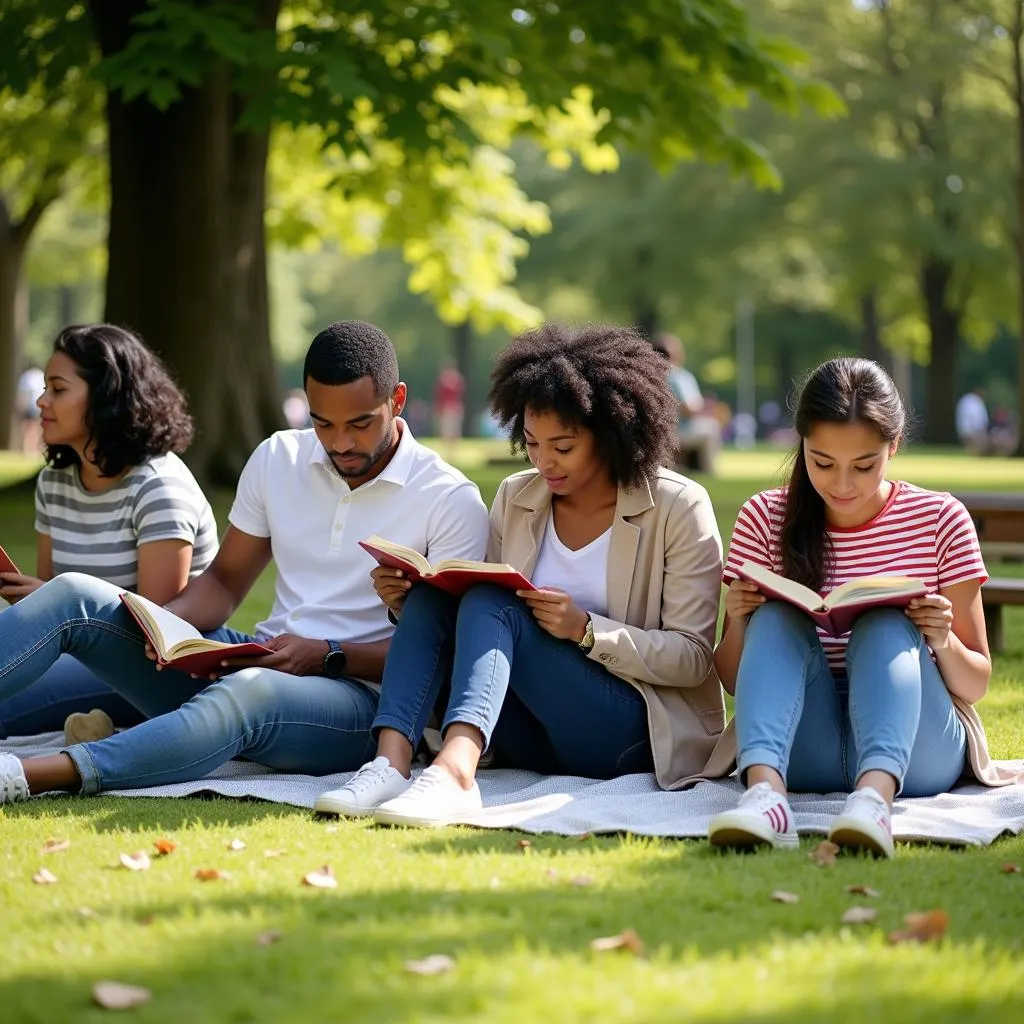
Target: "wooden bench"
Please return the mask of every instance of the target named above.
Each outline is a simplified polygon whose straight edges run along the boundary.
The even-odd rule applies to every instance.
[[[999,493],[967,492],[956,495],[963,503],[974,521],[984,553],[989,557],[1008,560],[1024,559],[1024,493]],[[992,577],[982,586],[982,597],[990,649],[995,652],[1004,650],[1005,640],[1003,627],[1002,608],[1006,605],[1024,605],[1024,579],[1005,577]]]

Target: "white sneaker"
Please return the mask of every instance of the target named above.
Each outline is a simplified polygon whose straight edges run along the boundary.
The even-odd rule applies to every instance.
[[[482,799],[478,785],[475,781],[469,790],[465,790],[442,768],[430,765],[421,774],[403,794],[380,805],[373,814],[375,823],[419,827],[442,827],[482,811]]]
[[[27,800],[29,796],[29,790],[21,760],[9,753],[0,753],[0,805],[7,803],[21,802]]]
[[[892,858],[895,852],[891,828],[891,811],[884,797],[872,787],[864,787],[849,794],[841,813],[833,822],[827,838],[840,847],[866,850],[877,856]]]
[[[380,804],[403,793],[412,783],[393,767],[386,757],[378,756],[372,761],[363,765],[343,787],[322,793],[313,805],[316,812],[355,817],[371,815]]]
[[[786,849],[796,849],[799,843],[793,816],[786,797],[774,791],[767,782],[761,782],[746,790],[735,809],[716,815],[709,823],[708,838],[712,846],[741,848],[767,844],[775,848]]]

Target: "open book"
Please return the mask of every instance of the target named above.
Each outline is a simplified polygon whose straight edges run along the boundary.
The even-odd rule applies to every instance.
[[[123,591],[120,597],[157,652],[159,663],[200,676],[223,673],[221,662],[225,657],[256,656],[273,653],[269,648],[254,642],[231,644],[204,638],[196,628],[167,609],[137,594]]]
[[[459,559],[446,559],[432,566],[422,554],[404,545],[398,544],[374,535],[358,543],[375,558],[379,565],[403,570],[411,580],[428,583],[456,596],[460,596],[473,586],[483,583],[492,583],[510,590],[536,590],[533,584],[517,570],[510,565]]]
[[[924,596],[927,592],[923,581],[905,576],[871,576],[849,581],[834,589],[824,598],[809,588],[788,579],[747,560],[739,567],[738,574],[741,578],[754,582],[767,597],[785,601],[803,610],[823,629],[832,636],[842,636],[850,630],[856,617],[869,609],[888,606],[904,607],[914,598]]]
[[[0,574],[7,573],[20,574],[20,570],[2,547],[0,547]]]

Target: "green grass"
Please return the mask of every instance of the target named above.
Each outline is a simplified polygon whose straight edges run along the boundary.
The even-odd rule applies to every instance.
[[[583,840],[536,836],[524,851],[515,833],[451,830],[438,834],[376,829],[364,823],[326,823],[298,810],[254,802],[220,800],[133,800],[48,798],[0,811],[0,1021],[98,1021],[106,1012],[90,1006],[91,985],[110,978],[152,989],[152,1002],[131,1012],[139,1022],[474,1021],[648,1021],[823,1020],[1016,1021],[1024,1012],[1024,874],[1003,873],[1003,862],[1024,863],[1024,838],[1007,838],[979,851],[903,845],[893,863],[850,858],[820,869],[801,854],[713,855],[704,843],[612,837]],[[1024,746],[1024,609],[1010,609],[1007,652],[998,658],[991,692],[981,707],[996,756],[1017,756]],[[928,452],[900,457],[897,473],[922,484],[951,489],[1024,489],[1020,464]],[[778,452],[723,454],[719,477],[708,482],[726,536],[741,500],[775,479]],[[17,488],[0,494],[4,546],[17,560],[32,565],[31,491]],[[952,920],[946,940],[928,946],[890,946],[885,939],[907,912],[943,907]],[[179,848],[140,874],[113,867],[120,853],[149,847],[161,835],[175,839]],[[646,944],[647,956],[592,952],[591,939],[634,927]],[[491,447],[471,445],[463,460],[489,499],[505,471],[484,465]],[[455,957],[455,969],[437,978],[406,973],[404,961],[437,952]],[[248,628],[268,605],[273,578],[266,574],[233,621]],[[326,862],[336,871],[338,889],[323,892],[300,885],[302,875]],[[879,916],[871,925],[842,925],[842,912],[857,903],[873,905]],[[232,872],[230,881],[201,883],[191,876],[196,867],[215,867]],[[0,460],[0,479],[14,481],[32,466]],[[32,885],[31,876],[43,864],[59,877],[56,885]],[[71,838],[66,853],[41,854],[47,837]],[[844,886],[857,883],[880,890],[876,899],[848,896]],[[777,904],[768,897],[777,888],[800,894],[796,905]],[[215,496],[222,527],[231,496]],[[257,936],[280,931],[280,941],[262,947]],[[236,835],[247,849],[230,853],[226,845]]]

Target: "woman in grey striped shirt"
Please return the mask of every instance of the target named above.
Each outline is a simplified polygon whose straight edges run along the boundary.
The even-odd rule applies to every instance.
[[[58,337],[46,369],[46,390],[38,401],[47,464],[38,477],[36,489],[37,576],[0,573],[0,595],[13,603],[62,572],[89,573],[164,605],[211,562],[217,548],[217,527],[209,501],[177,453],[183,452],[192,440],[192,423],[184,397],[157,357],[130,332],[110,324],[66,327]],[[62,656],[49,672],[26,690],[0,703],[0,737],[61,729],[68,715],[97,708],[111,719],[93,715],[85,724],[77,715],[68,721],[68,741],[95,738],[96,732],[141,721],[141,713],[70,656]]]

